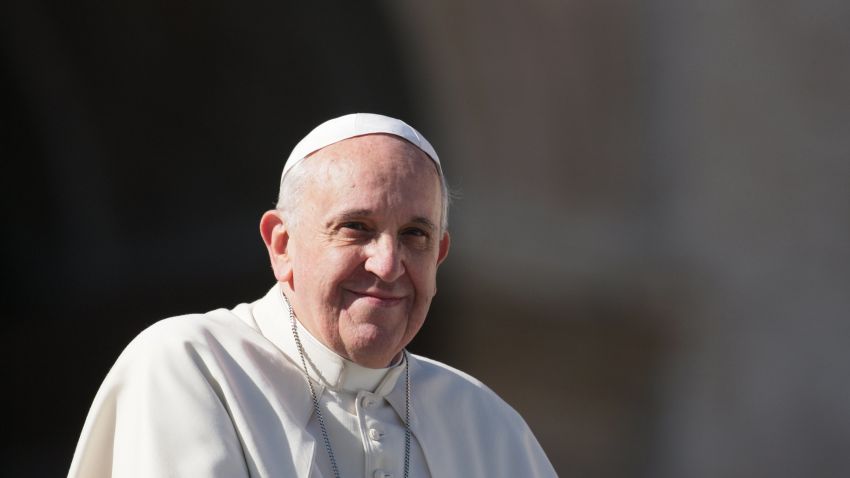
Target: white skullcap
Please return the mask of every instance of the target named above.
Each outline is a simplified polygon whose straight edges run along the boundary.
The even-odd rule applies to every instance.
[[[296,145],[286,162],[284,166],[281,178],[298,163],[312,153],[337,142],[354,137],[370,134],[383,133],[395,135],[408,141],[427,154],[434,162],[440,175],[442,175],[439,159],[431,144],[416,130],[401,120],[377,114],[365,113],[355,113],[328,120],[315,128]]]

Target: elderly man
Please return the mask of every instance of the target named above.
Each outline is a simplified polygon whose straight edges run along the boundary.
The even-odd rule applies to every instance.
[[[69,477],[354,477],[505,477],[556,476],[552,466],[522,418],[482,383],[443,364],[408,353],[405,348],[422,326],[436,289],[436,271],[449,252],[446,185],[437,153],[418,131],[398,120],[374,114],[353,114],[331,120],[317,127],[297,145],[283,168],[278,208],[264,214],[259,225],[277,282],[263,299],[233,308],[163,320],[141,333],[123,352],[105,380],[90,410],[71,467]]]

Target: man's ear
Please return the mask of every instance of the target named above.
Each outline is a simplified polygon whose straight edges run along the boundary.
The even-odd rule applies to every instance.
[[[440,241],[437,262],[438,266],[445,260],[448,254],[450,247],[450,235],[448,231],[445,231]]]
[[[271,264],[275,276],[279,282],[289,282],[292,278],[292,268],[291,259],[289,253],[289,231],[279,211],[275,210],[270,210],[263,214],[260,223],[260,232],[268,251]]]

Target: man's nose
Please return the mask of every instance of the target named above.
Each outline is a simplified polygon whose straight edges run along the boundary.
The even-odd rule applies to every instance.
[[[368,256],[365,263],[366,270],[374,274],[385,282],[393,282],[403,275],[405,271],[401,258],[401,254],[398,242],[393,236],[387,234],[383,234],[370,244],[367,252]]]

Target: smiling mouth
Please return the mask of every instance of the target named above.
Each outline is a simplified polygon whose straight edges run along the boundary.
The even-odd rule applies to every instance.
[[[363,292],[351,290],[345,290],[349,293],[355,296],[356,300],[363,300],[373,305],[385,307],[388,307],[400,304],[405,300],[405,296],[394,296],[389,294],[377,292]]]

